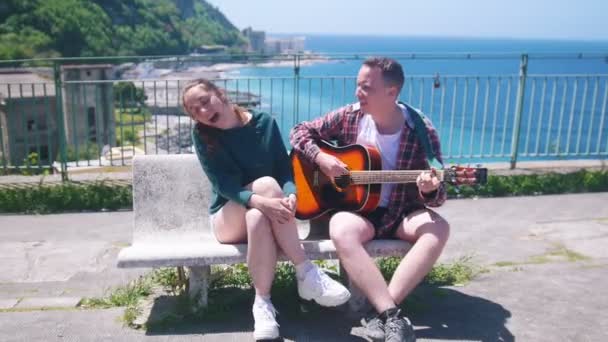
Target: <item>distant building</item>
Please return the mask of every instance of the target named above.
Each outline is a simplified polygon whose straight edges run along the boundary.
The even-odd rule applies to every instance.
[[[101,145],[114,145],[115,139],[114,129],[115,125],[114,113],[113,82],[100,83],[96,82],[92,84],[86,82],[89,81],[112,80],[112,65],[67,65],[62,67],[62,82],[64,83],[63,106],[65,117],[66,139],[69,145],[81,145],[85,146],[89,143],[97,143]]]
[[[198,54],[225,54],[228,48],[224,45],[202,45],[194,49],[193,53]]]
[[[250,26],[242,31],[242,34],[248,39],[249,43],[247,49],[248,52],[267,53],[265,50],[265,44],[266,36],[264,31],[254,31]]]
[[[37,153],[42,164],[50,164],[56,159],[59,148],[59,119],[57,113],[57,101],[55,85],[53,79],[45,78],[28,69],[0,70],[0,134],[1,138],[0,163],[6,162],[15,165],[21,165],[30,153]],[[64,129],[67,144],[84,148],[91,142],[99,146],[115,144],[115,127],[112,86],[112,82],[91,84],[86,82],[110,79],[111,65],[77,65],[62,67],[62,103],[64,115]]]
[[[270,54],[293,53],[303,53],[305,49],[305,37],[294,37],[290,38],[280,38],[282,39],[274,38],[270,38],[266,39],[265,44],[265,49],[266,53]]]
[[[36,152],[43,163],[48,163],[53,160],[59,145],[57,123],[55,88],[54,83],[35,74],[22,70],[13,70],[0,72],[0,133],[2,140],[0,163],[8,163],[20,166],[30,153]]]
[[[250,27],[242,30],[242,34],[248,39],[249,43],[247,50],[249,52],[254,52],[268,54],[282,54],[303,53],[305,50],[305,37],[301,36],[288,38],[267,38],[264,31],[255,31]]]

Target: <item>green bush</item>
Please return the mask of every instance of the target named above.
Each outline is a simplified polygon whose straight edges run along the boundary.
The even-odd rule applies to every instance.
[[[124,81],[114,83],[113,88],[114,100],[117,106],[121,106],[125,105],[130,106],[144,106],[147,98],[143,89],[135,86],[134,82]]]
[[[249,274],[248,268],[246,264],[240,263],[227,268],[219,266],[214,266],[212,271],[215,275],[213,280],[210,286],[211,289],[221,288],[229,286],[244,287],[248,287],[252,285],[252,280]]]
[[[26,189],[0,189],[0,213],[46,213],[68,211],[85,211],[127,209],[132,209],[132,187],[109,185],[102,182],[87,185],[80,185],[68,182],[57,186],[48,186],[44,184]],[[476,196],[483,197],[493,197],[526,195],[572,193],[608,191],[608,171],[582,171],[566,174],[551,173],[539,175],[489,176],[487,185],[480,187],[461,187],[458,193],[453,186],[448,186],[448,196],[467,198]],[[244,275],[247,270],[239,270],[239,272],[227,276],[239,278],[243,284],[249,281]]]
[[[605,191],[608,186],[608,173],[593,173],[589,172],[584,175],[583,180],[583,184],[584,188],[588,191],[593,192]]]
[[[17,168],[15,172],[25,176],[44,174],[45,176],[51,173],[51,168],[48,166],[39,165],[40,162],[38,153],[32,151],[27,157],[23,159],[22,166]],[[7,175],[10,172],[6,172]]]
[[[442,263],[436,264],[433,268],[425,277],[423,282],[430,285],[443,286],[461,285],[466,283],[473,279],[477,274],[483,271],[472,262],[470,257],[462,257],[449,263]],[[394,273],[401,261],[401,257],[385,257],[377,259],[377,264],[385,280],[390,281]]]
[[[102,181],[88,185],[81,185],[68,182],[60,185],[48,186],[43,184],[35,187],[20,189],[4,189],[0,190],[0,213],[39,213],[37,214],[71,211],[93,211],[127,209],[132,208],[132,191],[130,186],[119,186],[107,185]]]
[[[151,120],[152,116],[151,112],[148,108],[136,107],[129,107],[125,108],[115,108],[114,112],[115,116],[115,123],[118,125],[128,126],[129,125],[142,125]]]
[[[459,197],[468,198],[476,196],[485,197],[495,197],[550,194],[593,192],[608,191],[608,171],[595,171],[581,170],[576,172],[564,174],[554,173],[526,175],[502,176],[489,175],[487,185],[476,187],[456,187],[449,185],[447,189],[449,197]]]
[[[69,162],[73,161],[90,160],[98,159],[100,156],[100,147],[96,143],[90,142],[85,145],[84,144],[74,145],[68,145],[66,149],[66,161]],[[61,153],[62,152],[58,151],[55,161],[61,161]]]
[[[116,133],[117,134],[116,141],[116,145],[119,146],[133,145],[134,146],[140,144],[141,140],[139,134],[139,130],[143,130],[143,126],[134,126],[126,125],[121,128],[117,128]]]
[[[401,261],[401,258],[393,257],[384,257],[386,258],[382,258],[378,259],[377,264],[379,269],[385,280],[390,281],[391,278],[396,269]]]

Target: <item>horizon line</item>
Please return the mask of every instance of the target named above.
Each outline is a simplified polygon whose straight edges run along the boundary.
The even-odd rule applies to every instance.
[[[571,42],[608,43],[608,38],[575,38],[563,37],[559,38],[551,37],[519,37],[497,36],[475,36],[453,35],[442,35],[406,34],[401,34],[363,33],[341,33],[319,32],[276,32],[266,31],[266,35],[281,35],[304,36],[337,36],[360,37],[382,37],[405,38],[438,39],[454,39],[483,40],[503,40],[526,41],[548,41]]]

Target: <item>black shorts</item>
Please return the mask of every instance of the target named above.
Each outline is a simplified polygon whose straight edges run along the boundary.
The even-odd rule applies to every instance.
[[[362,215],[366,218],[373,224],[375,231],[374,239],[390,239],[395,238],[395,233],[397,229],[402,222],[404,217],[405,217],[412,213],[412,212],[426,208],[423,203],[414,203],[408,204],[401,213],[399,218],[394,224],[389,227],[382,229],[383,223],[382,225],[383,218],[388,212],[388,207],[378,207],[373,211],[366,215]]]
[[[376,230],[382,225],[382,217],[388,213],[388,208],[386,207],[377,207],[376,209],[368,214],[364,215],[364,217],[368,219],[372,224]]]

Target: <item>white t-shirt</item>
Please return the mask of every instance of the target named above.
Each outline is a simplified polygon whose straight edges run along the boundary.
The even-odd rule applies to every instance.
[[[397,154],[399,150],[402,129],[395,133],[385,135],[378,132],[376,125],[370,114],[365,114],[359,123],[357,142],[359,144],[374,146],[379,150],[382,160],[382,170],[395,170],[398,157]],[[396,184],[382,184],[379,207],[387,207],[390,199],[391,192]],[[398,104],[402,111],[406,121],[411,128],[413,128],[413,123],[406,108],[402,105]]]

